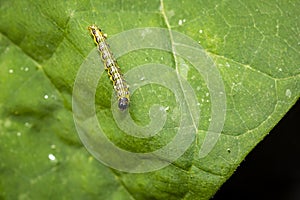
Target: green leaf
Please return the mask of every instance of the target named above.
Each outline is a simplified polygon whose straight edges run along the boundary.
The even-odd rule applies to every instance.
[[[272,3],[257,1],[196,1],[191,0],[179,1],[69,1],[1,1],[0,12],[0,149],[0,199],[209,199],[232,174],[245,157],[268,133],[300,97],[300,59],[298,7],[300,2],[288,2],[283,0]],[[144,173],[127,173],[112,169],[100,163],[85,149],[74,125],[72,109],[72,92],[78,71],[95,46],[86,28],[94,23],[102,27],[110,37],[135,28],[158,27],[183,33],[199,43],[214,62],[221,75],[225,87],[226,101],[226,116],[224,126],[216,144],[206,157],[200,157],[198,152],[202,145],[209,127],[212,107],[210,89],[202,75],[186,59],[162,50],[144,49],[131,52],[117,59],[124,73],[134,70],[136,66],[151,63],[161,63],[169,66],[186,81],[195,92],[196,98],[200,105],[200,119],[196,120],[197,126],[196,140],[180,158],[160,170]],[[153,151],[166,145],[176,134],[177,129],[180,125],[180,114],[175,96],[171,90],[156,84],[147,84],[132,93],[129,114],[135,124],[142,127],[152,122],[148,113],[152,105],[159,104],[166,108],[166,121],[159,135],[147,139],[135,138],[122,131],[115,122],[111,112],[111,97],[114,93],[110,81],[103,73],[97,88],[95,101],[97,116],[107,137],[121,148],[135,152],[144,152]],[[176,43],[170,35],[169,43],[175,47]],[[164,77],[161,81],[168,81],[171,77]],[[134,82],[128,78],[129,83],[134,87]],[[111,45],[114,52],[118,51]],[[152,72],[160,74],[159,70]]]

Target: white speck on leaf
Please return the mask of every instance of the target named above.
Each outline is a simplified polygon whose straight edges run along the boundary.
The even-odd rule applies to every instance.
[[[178,25],[181,26],[182,26],[182,24],[186,22],[186,19],[181,20],[181,18],[178,22]]]
[[[178,23],[179,26],[181,26],[183,22],[181,21],[183,20],[179,20]]]
[[[55,161],[56,159],[56,158],[53,154],[49,154],[48,157],[50,161]]]
[[[287,89],[285,94],[289,99],[291,97],[292,93],[290,89]]]

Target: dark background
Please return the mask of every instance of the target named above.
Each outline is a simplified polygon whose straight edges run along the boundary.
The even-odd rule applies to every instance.
[[[248,154],[246,158],[237,169],[230,179],[224,184],[212,199],[213,200],[223,200],[227,199],[234,200],[262,199],[283,200],[300,200],[300,99],[266,137],[257,145],[253,151]]]

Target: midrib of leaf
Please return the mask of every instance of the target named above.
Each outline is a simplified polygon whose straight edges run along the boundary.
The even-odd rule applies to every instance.
[[[164,4],[164,0],[160,0],[160,11],[163,18],[166,26],[168,30],[170,38],[171,45],[172,47],[172,55],[174,60],[177,78],[180,84],[182,92],[184,90],[183,87],[181,78],[178,76],[180,76],[179,67],[179,62],[177,57],[176,52],[174,48],[174,42],[173,35],[171,30],[172,30],[167,16],[165,12]],[[198,128],[196,124],[195,119],[194,120],[193,115],[191,115],[194,127],[195,130],[199,129]],[[186,96],[183,97],[185,97],[185,101],[187,101]],[[190,110],[191,108],[188,106]],[[188,112],[190,113],[192,112]]]

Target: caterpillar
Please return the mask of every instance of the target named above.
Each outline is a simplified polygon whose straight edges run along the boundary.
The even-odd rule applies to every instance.
[[[90,25],[88,29],[93,37],[94,41],[96,44],[105,68],[107,71],[111,81],[112,81],[114,89],[116,92],[118,99],[118,106],[121,111],[125,110],[128,108],[129,104],[129,97],[130,95],[128,86],[125,80],[124,79],[116,60],[110,50],[110,48],[106,41],[107,36],[95,25]]]

